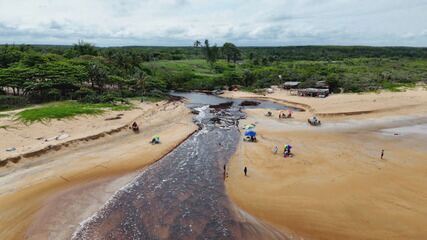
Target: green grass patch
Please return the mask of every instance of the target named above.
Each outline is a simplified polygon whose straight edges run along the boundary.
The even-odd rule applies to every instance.
[[[125,105],[103,104],[87,104],[70,101],[62,102],[50,104],[45,105],[41,107],[30,109],[25,110],[17,114],[18,119],[25,123],[31,123],[39,121],[41,122],[46,121],[53,119],[58,119],[71,118],[80,115],[94,115],[103,113],[106,110],[120,111],[125,110],[129,110],[134,106],[130,105]]]
[[[104,110],[94,104],[84,104],[72,102],[64,102],[60,103],[49,104],[41,107],[32,109],[28,109],[18,113],[18,119],[26,123],[32,123],[38,121],[44,121],[53,119],[57,119],[70,118],[79,115],[90,115],[99,114],[103,112]]]
[[[399,83],[383,82],[382,86],[383,86],[384,89],[393,92],[401,92],[406,90],[406,89],[415,87],[415,84],[413,83]]]

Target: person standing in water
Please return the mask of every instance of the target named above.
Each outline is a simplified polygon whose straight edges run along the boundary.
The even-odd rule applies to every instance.
[[[245,176],[247,176],[247,167],[245,165],[244,172]]]
[[[381,154],[381,159],[383,159],[384,153],[384,149],[382,149]]]

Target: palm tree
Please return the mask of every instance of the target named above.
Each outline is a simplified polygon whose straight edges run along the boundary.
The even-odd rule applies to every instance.
[[[138,90],[142,90],[142,95],[145,96],[146,92],[146,82],[147,76],[145,72],[138,68],[135,68],[134,81],[135,79],[136,86]]]
[[[196,40],[193,45],[195,48],[201,47],[201,42],[198,40]]]

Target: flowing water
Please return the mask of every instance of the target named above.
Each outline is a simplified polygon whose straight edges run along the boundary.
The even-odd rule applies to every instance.
[[[201,106],[206,105],[216,105],[222,103],[229,102],[233,102],[233,107],[239,107],[240,104],[245,101],[255,101],[259,103],[259,105],[253,106],[247,106],[244,108],[261,108],[265,109],[284,110],[291,109],[295,111],[300,111],[300,109],[290,107],[269,101],[264,100],[244,99],[246,98],[240,99],[232,99],[224,98],[213,95],[208,95],[203,93],[187,92],[173,92],[172,95],[176,96],[183,97],[189,100],[188,107],[192,108]]]
[[[199,115],[195,116],[195,121],[201,129],[169,154],[137,176],[134,180],[115,194],[100,211],[81,225],[79,229],[73,234],[73,239],[286,239],[285,235],[251,216],[236,207],[229,199],[226,194],[223,176],[223,167],[234,153],[241,138],[238,126],[238,122],[244,115],[238,106],[239,100],[230,109],[216,110],[209,108],[208,104],[219,104],[230,100],[196,93],[186,93],[185,97],[189,100],[188,106],[196,109]],[[264,101],[256,107],[267,107],[277,109],[288,109],[281,105]],[[175,94],[181,96],[185,94]]]

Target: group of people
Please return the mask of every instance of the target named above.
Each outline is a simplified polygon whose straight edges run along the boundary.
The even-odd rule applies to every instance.
[[[280,119],[292,118],[292,111],[290,110],[289,109],[287,114],[284,112],[283,111],[279,113],[279,119]]]
[[[292,117],[292,111],[290,110],[289,109],[287,114],[283,111],[282,110],[279,114],[279,119],[293,118]],[[274,116],[273,115],[271,111],[270,111],[266,113],[265,116],[270,117]]]
[[[244,140],[247,141],[251,142],[255,142],[257,141],[256,136],[257,135],[255,131],[255,127],[257,127],[253,124],[248,124],[250,125],[247,125],[243,128],[246,130],[244,136],[245,136]]]
[[[151,141],[150,143],[154,145],[155,144],[160,144],[160,137],[158,135],[154,135],[156,136],[153,136]],[[139,127],[137,123],[135,122],[134,121],[130,127],[130,129],[132,129],[135,133],[139,133]]]
[[[131,124],[131,129],[135,132],[139,132],[139,127],[137,123],[135,122],[133,122],[132,126]]]
[[[250,135],[252,136],[246,136],[247,140],[247,141],[252,142],[256,142],[257,140],[255,135]]]
[[[284,147],[283,154],[285,158],[288,157],[289,157],[293,156],[291,152],[292,146],[288,144],[287,143]],[[274,146],[273,151],[274,154],[277,154],[278,152],[278,146]]]

